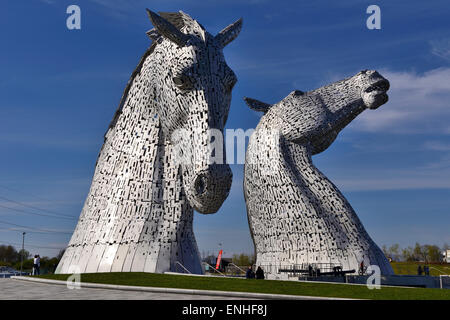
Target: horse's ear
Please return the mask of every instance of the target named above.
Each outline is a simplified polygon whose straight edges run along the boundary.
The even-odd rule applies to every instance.
[[[180,47],[185,46],[188,40],[188,36],[179,30],[172,24],[162,17],[148,9],[146,9],[149,17],[151,21],[158,33],[175,43]]]
[[[252,109],[256,111],[267,113],[267,112],[270,108],[273,105],[265,103],[258,100],[246,97],[244,97],[244,100],[248,106]]]
[[[233,23],[228,26],[218,33],[215,37],[216,40],[223,49],[228,43],[229,43],[235,39],[239,34],[242,28],[243,19],[241,17],[240,19]]]

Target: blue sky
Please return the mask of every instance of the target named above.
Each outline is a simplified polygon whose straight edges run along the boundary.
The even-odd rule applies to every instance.
[[[374,111],[366,111],[344,130],[329,149],[313,158],[316,165],[343,191],[372,237],[380,245],[398,243],[404,247],[416,243],[450,244],[450,26],[448,1],[344,1],[198,0],[140,0],[130,1],[108,0],[29,0],[25,1],[2,1],[0,5],[1,36],[0,66],[0,243],[21,243],[21,228],[12,224],[53,231],[46,233],[28,233],[25,246],[33,253],[52,256],[68,242],[88,191],[103,137],[131,73],[150,41],[144,33],[152,27],[145,12],[146,7],[156,11],[184,11],[200,22],[212,35],[240,17],[244,19],[243,29],[238,38],[224,49],[226,60],[237,76],[227,128],[255,128],[261,116],[247,108],[242,98],[248,96],[271,103],[278,102],[294,89],[306,91],[352,75],[363,69],[375,69],[391,81],[390,102]],[[200,251],[215,253],[221,243],[226,255],[254,251],[248,228],[242,188],[242,165],[232,165],[234,179],[231,194],[217,214],[207,216],[195,214],[194,227]],[[66,7],[75,3],[81,7],[81,30],[67,30],[66,25]],[[381,30],[368,30],[366,9],[372,3],[381,7]],[[22,211],[51,215],[56,211],[74,218],[66,219],[26,214]]]

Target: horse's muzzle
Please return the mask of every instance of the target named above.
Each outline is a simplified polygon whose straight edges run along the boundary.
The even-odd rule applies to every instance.
[[[225,200],[228,196],[231,187],[232,179],[232,172],[228,164],[212,164],[205,169],[195,173],[195,177],[187,191],[187,196],[190,203],[193,208],[200,213],[204,214],[208,214],[217,212]]]

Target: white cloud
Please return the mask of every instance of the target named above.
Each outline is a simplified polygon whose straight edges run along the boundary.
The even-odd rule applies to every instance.
[[[351,171],[346,169],[336,170],[326,176],[341,190],[345,192],[356,191],[395,190],[432,189],[450,189],[450,155],[444,155],[438,159],[414,167],[410,167],[402,169],[396,168],[391,168],[387,165],[385,169],[377,169],[367,170],[367,168],[352,168]]]
[[[445,177],[441,177],[434,175],[418,175],[407,177],[400,173],[389,176],[385,174],[378,177],[371,176],[366,178],[367,177],[358,176],[358,178],[345,178],[333,180],[334,183],[338,186],[340,190],[347,192],[354,191],[367,191],[390,190],[404,190],[427,189],[450,189],[450,175],[446,173]]]
[[[434,40],[430,41],[431,49],[431,53],[445,60],[446,60],[450,61],[450,39],[443,39],[441,40]]]
[[[427,141],[426,143],[425,141],[424,147],[426,150],[437,151],[450,151],[450,144],[445,143],[438,141]]]
[[[381,69],[380,73],[390,81],[391,85],[389,92],[390,101],[375,111],[369,110],[360,115],[349,127],[354,130],[374,132],[407,133],[449,133],[450,113],[450,68],[439,68],[420,74],[413,72],[395,72]]]

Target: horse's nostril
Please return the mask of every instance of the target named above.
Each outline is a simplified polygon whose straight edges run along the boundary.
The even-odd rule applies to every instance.
[[[200,195],[201,195],[206,191],[207,181],[206,177],[203,175],[201,175],[197,177],[195,182],[194,185],[195,192],[197,196]]]

